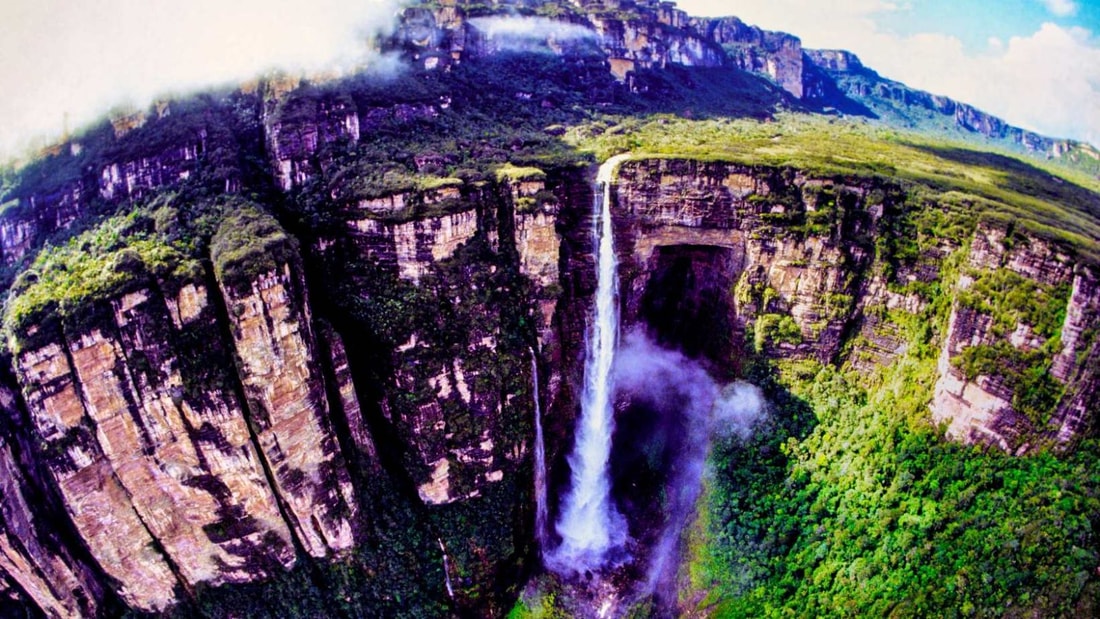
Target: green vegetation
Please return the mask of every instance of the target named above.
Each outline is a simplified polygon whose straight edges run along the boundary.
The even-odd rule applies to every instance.
[[[699,605],[719,616],[962,616],[1089,615],[1100,590],[1095,514],[1100,512],[1100,445],[1088,439],[1071,456],[1043,452],[1022,458],[946,443],[926,420],[958,259],[983,220],[1053,240],[1074,259],[1100,260],[1100,183],[1083,175],[872,124],[783,113],[761,123],[784,101],[774,84],[727,69],[639,71],[633,95],[611,82],[601,57],[562,62],[550,55],[502,54],[444,72],[357,77],[302,88],[275,103],[267,120],[291,131],[312,122],[320,111],[355,106],[370,122],[359,141],[328,140],[304,163],[314,175],[288,195],[273,191],[259,124],[259,95],[198,96],[119,138],[106,123],[80,136],[81,149],[63,149],[23,169],[0,173],[0,217],[27,216],[27,196],[57,198],[77,186],[93,195],[101,166],[150,156],[206,138],[192,175],[131,202],[91,198],[73,228],[44,236],[13,284],[3,317],[7,340],[17,352],[37,328],[81,327],[100,319],[107,300],[143,286],[176,287],[214,274],[229,290],[245,290],[257,276],[290,262],[308,274],[316,315],[357,340],[348,350],[362,400],[385,410],[370,412],[388,475],[359,479],[367,543],[336,562],[302,562],[261,584],[200,590],[179,616],[437,616],[509,608],[530,553],[523,464],[479,498],[429,510],[410,497],[427,475],[411,423],[425,406],[438,405],[446,427],[435,437],[449,461],[453,494],[470,492],[482,471],[454,453],[491,435],[495,462],[514,462],[530,436],[529,351],[538,323],[533,301],[571,295],[578,284],[538,291],[519,273],[498,186],[507,181],[550,179],[618,153],[739,163],[772,173],[874,183],[858,214],[853,193],[814,187],[747,199],[788,208],[764,215],[768,233],[845,241],[845,250],[867,250],[890,290],[925,301],[923,312],[867,307],[889,335],[904,340],[907,353],[890,368],[862,374],[800,358],[768,361],[768,352],[812,342],[815,324],[806,337],[768,284],[744,285],[731,292],[757,309],[744,346],[746,377],[765,388],[772,406],[770,425],[746,443],[726,439],[716,446],[701,518],[692,535],[691,585],[708,595]],[[960,308],[991,317],[995,336],[1005,337],[1023,322],[1045,341],[1040,350],[1025,353],[1003,342],[968,348],[954,361],[968,377],[999,375],[1015,391],[1014,407],[1041,427],[1063,392],[1047,366],[1057,346],[1068,288],[1042,286],[1003,269],[971,273],[975,283],[958,297]],[[342,235],[357,201],[410,192],[404,210],[377,216],[389,223],[474,209],[483,224],[478,235],[411,284]],[[178,335],[185,396],[198,397],[218,380],[229,390],[232,359],[202,346],[219,334],[197,329]],[[554,591],[516,604],[509,617],[561,617]],[[858,285],[823,296],[823,320],[839,321],[852,310]],[[453,373],[460,358],[472,397],[442,396],[434,378]],[[457,601],[444,604],[441,540],[448,548]],[[872,206],[882,212],[875,236],[854,225]],[[461,187],[461,197],[428,203],[425,193]],[[535,208],[554,196],[539,194],[513,204],[519,210]],[[570,13],[572,5],[547,4],[519,12]],[[840,358],[861,347],[853,338]]]
[[[128,215],[111,218],[98,227],[73,238],[64,245],[43,250],[29,269],[21,273],[13,286],[4,314],[4,325],[10,347],[18,352],[22,341],[36,324],[57,319],[76,327],[91,316],[93,304],[147,285],[157,280],[192,281],[201,276],[201,267],[179,243],[167,242],[156,235],[152,219],[144,212],[136,211]]]
[[[972,150],[974,146],[934,140],[927,137],[865,123],[781,113],[772,124],[743,119],[690,120],[666,115],[608,118],[601,124],[583,124],[572,127],[565,137],[568,142],[602,160],[615,154],[628,151],[643,156],[671,157],[795,168],[817,176],[876,177],[902,183],[915,200],[929,202],[954,211],[1004,221],[1017,220],[1024,229],[1057,241],[1090,260],[1100,259],[1094,240],[1100,237],[1100,205],[1095,198],[1100,182],[1077,172],[1022,160],[992,152]]]
[[[532,600],[520,599],[508,614],[506,619],[571,619],[569,614],[562,610],[557,605],[556,595],[552,592],[546,592],[538,591]]]
[[[776,442],[775,437],[760,437],[747,446],[722,445],[714,455],[716,474],[706,508],[710,548],[701,551],[693,573],[698,587],[714,587],[711,599],[719,616],[925,616],[951,609],[962,616],[1000,616],[1012,612],[1050,616],[1080,616],[1078,604],[1086,604],[1096,590],[1097,540],[1090,521],[1100,506],[1100,478],[1097,474],[1098,445],[1089,443],[1066,460],[1049,453],[1022,458],[945,443],[924,422],[934,366],[932,359],[903,361],[880,391],[868,395],[832,369],[823,369],[810,383],[797,386],[812,405],[819,424],[806,438]]]
[[[798,325],[791,316],[784,314],[760,314],[754,322],[754,350],[763,352],[767,346],[773,346],[784,343],[796,345],[802,342],[802,334]]]
[[[1071,457],[1044,451],[1024,458],[943,441],[927,419],[938,353],[950,305],[944,295],[919,315],[884,309],[877,313],[909,341],[908,354],[871,378],[809,361],[770,362],[758,355],[747,369],[749,378],[764,387],[772,404],[770,425],[747,442],[725,441],[716,446],[700,520],[692,536],[691,586],[709,594],[700,605],[718,617],[855,616],[919,617],[949,612],[956,616],[1081,616],[1091,613],[1100,585],[1095,569],[1100,560],[1100,540],[1092,527],[1100,502],[1100,444],[1086,440]],[[1017,385],[1017,409],[1029,415],[1048,415],[1060,395],[1044,369],[1022,372]],[[1004,357],[1016,349],[1007,345],[991,356]],[[1005,277],[993,272],[987,282]]]
[[[974,282],[968,288],[958,293],[959,306],[991,317],[993,321],[990,330],[995,338],[1008,338],[1020,324],[1030,327],[1035,335],[1044,340],[1054,337],[1059,333],[1064,322],[1066,305],[1070,294],[1070,285],[1050,286],[1041,284],[1002,267],[994,271],[971,272]]]
[[[525,167],[519,167],[510,163],[506,163],[496,170],[496,177],[498,182],[507,181],[517,182],[517,181],[540,180],[544,179],[546,175],[545,172],[538,168],[529,166]]]
[[[1013,407],[1026,416],[1039,428],[1045,425],[1064,392],[1064,386],[1049,374],[1051,359],[1061,350],[1060,335],[1070,291],[1069,285],[1051,286],[1040,284],[1001,267],[994,271],[970,272],[974,280],[969,288],[958,293],[959,308],[991,318],[989,332],[996,341],[966,348],[952,360],[969,381],[981,376],[1000,378],[1014,392]],[[1021,350],[1009,343],[1008,339],[1016,330],[1018,325],[1026,325],[1042,344],[1037,349]]]
[[[248,289],[258,276],[274,271],[281,265],[295,264],[299,259],[296,241],[288,235],[274,218],[254,205],[234,203],[228,209],[211,241],[211,257],[218,280],[237,292]]]

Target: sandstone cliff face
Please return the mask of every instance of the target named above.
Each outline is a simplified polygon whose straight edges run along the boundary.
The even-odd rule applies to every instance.
[[[868,105],[875,110],[874,100],[885,100],[924,109],[943,116],[963,131],[976,133],[991,139],[1002,140],[1019,146],[1028,151],[1050,157],[1060,157],[1081,147],[1071,142],[1050,138],[1010,125],[1002,119],[950,98],[914,89],[903,84],[880,77],[876,72],[864,66],[855,54],[842,50],[805,50],[806,64],[824,71],[827,85],[808,71],[802,88],[806,98],[810,102],[825,100],[827,90],[838,88],[842,96],[849,96],[858,101],[869,101]]]
[[[710,19],[693,18],[672,4],[653,1],[616,1],[609,2],[577,2],[560,6],[551,23],[588,28],[616,78],[623,81],[633,70],[665,68],[670,65],[693,67],[732,66],[768,77],[794,97],[801,98],[803,92],[802,49],[800,40],[788,34],[766,31],[745,24],[736,18]],[[445,6],[439,9],[409,8],[402,14],[400,27],[387,44],[388,48],[404,51],[411,60],[427,69],[446,68],[463,60],[491,54],[504,49],[525,49],[535,44],[559,54],[580,53],[590,46],[562,44],[559,28],[544,27],[546,34],[536,35],[533,28],[521,46],[517,41],[496,41],[486,24],[466,18],[465,9],[459,6]],[[503,12],[511,8],[512,3],[494,2],[493,7]]]
[[[181,357],[202,353],[186,348],[217,332],[203,292],[192,284],[170,305],[157,289],[138,290],[112,302],[101,325],[84,331],[65,330],[34,349],[21,352],[17,360],[20,378],[49,466],[79,533],[87,540],[92,554],[108,574],[126,584],[122,593],[126,601],[139,608],[161,609],[177,600],[177,587],[189,588],[199,583],[246,582],[268,575],[269,565],[291,565],[294,559],[286,527],[282,522],[233,391],[222,385],[189,385],[184,382],[199,378]]]
[[[1093,331],[1097,327],[1095,274],[1090,268],[1076,268],[1072,258],[1048,242],[995,227],[980,227],[971,242],[966,269],[957,283],[961,296],[953,309],[939,364],[940,376],[932,406],[934,420],[946,423],[949,436],[972,442],[992,443],[1012,452],[1026,450],[1043,437],[1064,445],[1079,437],[1096,415],[1097,405],[1091,401],[1096,375],[1089,360],[1096,355]],[[1022,289],[1056,321],[1054,330],[1038,322],[1045,317],[1012,300]],[[994,277],[1007,278],[1012,287],[987,286]],[[1034,402],[1046,389],[1051,391],[1050,397]],[[1048,409],[1044,415],[1030,408]],[[1050,379],[1037,384],[1035,377]]]
[[[433,263],[451,257],[459,246],[473,238],[478,229],[478,218],[475,209],[462,212],[420,219],[402,223],[388,223],[375,219],[360,219],[349,223],[360,242],[365,254],[382,264],[395,267],[400,278],[416,282],[429,271]]]
[[[872,260],[868,248],[841,236],[841,222],[854,238],[873,229],[874,211],[866,201],[867,187],[829,179],[815,179],[791,172],[760,170],[729,164],[711,164],[677,160],[628,161],[621,166],[616,194],[623,232],[619,250],[623,258],[622,276],[628,317],[639,320],[646,312],[646,294],[662,264],[673,265],[678,251],[685,250],[686,261],[701,259],[690,255],[696,248],[711,248],[722,255],[715,266],[725,274],[694,271],[695,295],[716,294],[722,285],[738,290],[729,318],[737,334],[754,325],[759,344],[780,355],[811,356],[826,362],[836,357],[842,332],[853,318],[860,276]],[[802,218],[823,222],[818,227],[792,233],[787,222]],[[794,328],[775,338],[771,332],[781,316],[793,319]]]
[[[12,199],[0,208],[0,253],[5,264],[15,263],[41,244],[49,234],[68,228],[76,220],[103,213],[124,200],[146,197],[165,187],[196,186],[206,185],[217,191],[229,193],[239,192],[243,175],[240,154],[247,144],[259,137],[259,129],[247,126],[259,117],[258,106],[252,106],[254,96],[238,91],[217,100],[205,94],[181,104],[158,103],[154,107],[156,113],[149,118],[139,113],[130,119],[116,119],[91,128],[77,141],[65,143],[22,171],[22,182],[12,193]]]
[[[0,437],[0,511],[0,573],[11,579],[13,587],[17,587],[48,617],[95,616],[104,593],[92,568],[72,554],[59,535],[59,524],[46,517],[45,500],[32,478],[36,466],[31,459],[21,456],[19,446],[5,438]],[[4,410],[4,423],[11,427],[15,426],[18,414],[16,395],[6,387],[0,389],[0,405]]]
[[[803,60],[803,48],[799,39],[786,33],[767,31],[748,25],[733,16],[715,20],[691,20],[696,31],[707,33],[707,38],[722,47],[732,63],[742,70],[766,75],[794,97],[801,99],[804,93]]]
[[[621,80],[631,71],[638,69],[661,68],[671,64],[708,67],[721,66],[724,60],[721,51],[708,41],[692,31],[679,29],[671,24],[683,21],[677,18],[670,23],[664,23],[656,19],[637,18],[608,14],[590,14],[589,19],[599,36],[610,63],[612,73]]]
[[[42,192],[24,196],[18,196],[0,215],[0,248],[5,264],[11,264],[20,260],[40,236],[68,226],[84,212],[88,197],[93,192],[89,182],[78,180],[65,183]]]
[[[169,184],[188,179],[199,156],[204,150],[203,140],[205,136],[200,134],[195,145],[174,148],[158,156],[110,164],[101,171],[99,186],[99,195],[106,200],[139,197],[153,189]]]
[[[349,465],[388,475],[396,462],[423,504],[440,509],[490,495],[522,472],[530,447],[532,348],[544,365],[550,459],[562,458],[575,408],[573,397],[582,364],[585,320],[595,282],[590,230],[592,190],[583,172],[558,172],[348,202],[339,212],[345,220],[312,246],[316,259],[371,264],[373,281],[352,269],[366,301],[392,287],[401,291],[402,339],[390,344],[372,339],[370,354],[385,360],[376,401],[356,381],[358,334],[315,319],[303,265],[294,255],[246,278],[144,284],[101,301],[81,324],[42,324],[14,359],[40,461],[93,565],[73,556],[41,527],[41,515],[23,496],[33,484],[5,436],[0,448],[0,570],[10,591],[59,616],[94,614],[105,584],[99,572],[120,583],[119,596],[137,609],[164,610],[201,585],[255,581],[295,563],[295,549],[317,558],[343,554],[364,539],[360,528],[372,515],[362,513]],[[1096,419],[1100,278],[1052,242],[984,223],[964,245],[946,240],[888,273],[877,243],[906,193],[889,180],[816,175],[789,169],[661,158],[623,162],[612,192],[625,322],[648,325],[695,356],[727,359],[748,345],[773,358],[841,363],[869,372],[902,354],[907,341],[893,313],[916,315],[930,302],[911,283],[958,288],[946,330],[931,417],[946,423],[950,436],[1018,451],[1048,440],[1069,444]],[[1064,307],[1049,314],[1029,304],[1002,306],[988,293],[1004,280]],[[1025,397],[1033,367],[1046,371],[1041,387],[1054,394],[1047,419],[1031,418]],[[1009,381],[981,372],[985,347],[1013,360]],[[379,445],[376,429],[395,439]]]
[[[230,318],[234,346],[250,419],[284,512],[297,539],[311,556],[319,557],[351,547],[354,542],[353,521],[358,508],[333,429],[302,275],[285,263],[275,270],[258,276],[249,290],[236,290],[223,284],[222,288]]]
[[[360,120],[354,101],[346,97],[309,97],[293,92],[282,94],[277,87],[270,89],[265,105],[264,122],[268,153],[274,164],[276,184],[285,192],[303,184],[317,172],[317,163],[314,157],[320,148],[341,139],[355,144],[360,138]]]
[[[624,162],[616,189],[616,220],[627,321],[676,321],[652,290],[680,285],[689,302],[673,309],[687,315],[671,328],[688,329],[694,312],[716,310],[704,304],[727,288],[736,290],[733,303],[723,310],[737,333],[746,333],[772,355],[836,361],[847,332],[857,333],[846,355],[847,363],[868,372],[904,353],[905,340],[890,313],[917,315],[929,302],[911,287],[888,285],[871,239],[885,234],[877,224],[891,205],[892,188],[879,182],[808,177],[798,172],[673,160]],[[964,441],[990,443],[1011,451],[1024,451],[1050,440],[1063,445],[1082,435],[1099,413],[1092,398],[1096,391],[1097,275],[1052,242],[984,223],[969,241],[961,274],[943,271],[949,255],[961,249],[945,240],[894,275],[895,281],[954,286],[958,292],[946,329],[934,398],[930,404],[932,420],[946,424],[948,436]]]
[[[515,421],[530,414],[530,401],[515,397],[530,388],[528,344],[517,338],[515,320],[528,321],[547,327],[554,310],[553,295],[542,295],[532,316],[514,316],[513,296],[520,292],[511,269],[533,280],[537,290],[551,290],[557,283],[556,205],[541,180],[506,182],[496,189],[482,184],[394,195],[357,203],[345,209],[347,235],[320,241],[322,253],[338,249],[375,265],[411,287],[406,290],[414,305],[406,310],[416,318],[388,355],[395,372],[381,406],[387,422],[404,441],[403,463],[422,501],[435,506],[479,496],[514,472],[527,450],[527,439]],[[425,208],[429,213],[403,222],[401,218]],[[515,374],[501,375],[499,367],[515,365]]]
[[[297,557],[348,559],[374,523],[356,468],[395,479],[429,518],[401,524],[419,528],[440,514],[479,514],[479,501],[499,501],[514,523],[527,518],[521,495],[499,497],[525,484],[532,436],[531,354],[543,372],[549,459],[561,461],[569,441],[582,365],[586,318],[595,285],[589,177],[572,168],[519,179],[473,182],[434,178],[436,189],[341,195],[343,185],[327,188],[336,217],[302,256],[279,256],[276,266],[233,281],[148,282],[100,300],[84,320],[41,324],[13,359],[24,404],[0,389],[0,408],[10,405],[31,424],[17,434],[0,427],[0,597],[18,597],[55,616],[95,615],[113,590],[135,609],[161,611],[212,585],[255,582],[295,565]],[[918,315],[930,302],[914,283],[956,288],[930,415],[961,441],[985,441],[1016,452],[1048,441],[1069,445],[1093,425],[1100,391],[1100,276],[1051,243],[986,225],[965,242],[946,239],[914,261],[888,267],[875,243],[898,208],[898,186],[880,179],[830,177],[793,170],[656,158],[623,164],[613,194],[625,322],[654,324],[658,336],[683,344],[688,354],[728,360],[745,345],[778,360],[845,364],[868,374],[903,354],[909,341],[896,315]],[[709,67],[724,64],[767,75],[794,96],[812,97],[797,78],[815,66],[831,72],[860,71],[859,59],[844,53],[802,51],[798,39],[749,27],[736,20],[693,20],[666,4],[614,2],[588,6],[562,20],[601,31],[611,69],[619,73],[674,63]],[[333,150],[439,115],[449,100],[382,103],[292,83],[271,85],[265,105],[236,110],[253,123],[254,150],[289,203],[324,172]],[[223,159],[227,137],[183,130],[140,157],[127,152],[21,196],[0,213],[0,243],[6,263],[18,262],[48,234],[86,215],[89,208],[195,182]],[[399,43],[425,66],[445,67],[495,48],[458,7],[408,13]],[[1058,306],[1054,315],[990,305],[989,287],[1009,274]],[[378,334],[343,314],[327,288],[347,285],[376,314]],[[475,547],[461,569],[500,578],[512,564],[480,558]],[[996,123],[934,96],[927,104],[992,132]],[[55,494],[62,536],[33,496]],[[233,192],[241,170],[227,164],[213,188]],[[435,153],[409,155],[418,170],[450,164]],[[989,350],[1012,362],[987,372]],[[490,585],[468,584],[470,600]],[[1035,417],[1036,402],[1049,404],[1047,416]]]

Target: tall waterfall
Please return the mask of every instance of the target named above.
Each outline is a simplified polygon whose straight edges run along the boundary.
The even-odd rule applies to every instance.
[[[548,510],[545,453],[545,446],[542,426],[538,368],[536,352],[531,348],[532,378],[535,416],[534,479],[536,506],[535,531],[539,552],[543,553],[547,550],[548,530]]]
[[[625,540],[625,522],[611,501],[609,469],[613,424],[611,371],[618,337],[617,269],[610,212],[612,174],[627,155],[621,155],[610,159],[600,167],[594,197],[594,243],[598,248],[598,266],[595,316],[589,326],[581,410],[574,449],[568,459],[571,469],[571,488],[563,503],[563,508],[556,530],[563,540],[548,562],[557,571],[579,571],[602,566],[606,560],[608,551],[621,546]]]

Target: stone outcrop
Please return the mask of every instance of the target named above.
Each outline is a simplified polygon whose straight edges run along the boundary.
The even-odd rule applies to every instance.
[[[692,25],[697,31],[706,33],[706,38],[721,46],[733,66],[749,72],[766,75],[790,94],[799,99],[803,97],[803,49],[799,38],[786,33],[767,31],[746,24],[734,16],[715,20],[692,20]]]
[[[366,256],[382,265],[396,269],[400,278],[416,282],[430,270],[432,264],[451,256],[460,245],[472,239],[478,229],[478,217],[475,209],[461,212],[414,220],[403,223],[389,223],[375,218],[366,218],[349,221],[348,225]]]
[[[191,285],[173,302],[175,313],[157,289],[141,289],[112,301],[99,325],[85,330],[66,330],[41,345],[17,355],[19,375],[38,437],[43,441],[49,467],[77,529],[104,571],[126,584],[122,596],[137,608],[162,609],[176,600],[177,587],[190,588],[200,583],[246,582],[265,577],[269,565],[289,566],[295,561],[287,533],[233,391],[218,383],[205,384],[203,374],[182,357],[199,353],[186,347],[218,330],[202,293]]]
[[[268,153],[273,162],[276,183],[284,192],[301,186],[317,172],[316,154],[320,148],[340,140],[354,144],[360,139],[360,118],[355,102],[348,97],[330,96],[317,96],[308,91],[302,92],[292,89],[284,94],[278,87],[272,87],[265,101],[264,122]]]
[[[773,170],[759,171],[745,166],[677,160],[628,161],[621,166],[616,194],[621,232],[622,277],[629,319],[640,319],[645,313],[645,295],[662,260],[669,261],[678,250],[708,247],[725,251],[726,279],[707,284],[697,277],[699,287],[733,284],[739,292],[729,320],[737,333],[775,319],[767,316],[789,316],[798,329],[784,338],[760,341],[776,354],[810,356],[829,362],[838,352],[842,333],[852,318],[856,295],[855,278],[868,269],[871,258],[868,248],[839,237],[833,222],[844,216],[854,224],[853,234],[874,229],[874,209],[865,203],[866,187]],[[815,216],[820,213],[829,224],[803,234],[791,233],[786,226],[773,227],[771,223]],[[767,199],[785,195],[795,196],[798,202]]]
[[[138,198],[159,187],[188,179],[205,147],[204,142],[205,135],[199,134],[197,144],[173,148],[156,156],[109,164],[101,172],[99,184],[99,195],[106,200],[113,200],[127,198]]]
[[[967,268],[956,286],[964,293],[981,277],[1000,272],[1011,272],[1033,287],[1052,313],[1064,308],[1065,317],[1054,336],[1042,332],[1021,313],[1012,314],[1008,336],[995,315],[980,305],[955,302],[939,362],[939,377],[932,406],[934,420],[947,424],[947,435],[970,442],[991,443],[1010,451],[1026,450],[1043,437],[1063,446],[1081,436],[1098,412],[1090,396],[1095,392],[1095,372],[1089,360],[1098,355],[1092,331],[1100,325],[1097,314],[1096,273],[1087,268],[1076,269],[1073,258],[1044,240],[1026,236],[1012,239],[1013,232],[994,226],[982,226],[976,232],[969,251]],[[1025,357],[1004,361],[996,373],[966,374],[961,355],[969,349],[997,350],[1002,357],[1017,351],[1036,357],[1062,395],[1053,402],[1049,420],[1030,419],[1019,407],[1028,387],[1013,376],[1028,370],[1020,365]],[[1035,368],[1037,362],[1028,356],[1028,365]],[[1058,293],[1069,289],[1068,299]],[[993,348],[1007,343],[1010,349]],[[1001,299],[987,299],[992,305]]]
[[[45,517],[44,498],[31,477],[36,467],[32,460],[22,455],[18,444],[0,436],[0,519],[0,573],[8,578],[48,617],[54,618],[96,615],[104,593],[94,570],[81,560],[75,557],[59,535],[58,521]],[[18,403],[16,395],[6,387],[0,387],[0,406],[4,411],[4,423],[11,427],[16,425]]]
[[[285,515],[296,538],[310,555],[319,557],[350,548],[355,541],[353,523],[358,507],[334,432],[313,329],[309,303],[301,273],[289,264],[281,264],[276,270],[259,275],[245,291],[222,285],[249,418]]]
[[[22,259],[40,237],[68,226],[85,212],[88,198],[94,191],[90,182],[82,179],[64,183],[41,192],[28,195],[17,195],[0,213],[0,250],[5,264],[12,264]]]
[[[917,90],[884,78],[864,66],[854,54],[843,50],[804,50],[798,37],[749,25],[734,17],[707,19],[690,17],[672,3],[649,0],[613,0],[609,1],[561,3],[553,18],[572,25],[582,24],[593,30],[612,73],[622,81],[633,71],[678,65],[692,67],[730,66],[767,77],[792,96],[810,104],[860,114],[874,114],[875,100],[887,100],[924,109],[949,118],[960,130],[1011,143],[1036,154],[1052,157],[1079,156],[1096,151],[1070,141],[1052,139],[1010,125],[999,118],[949,98]],[[386,47],[403,51],[414,61],[429,69],[447,67],[467,59],[492,53],[497,49],[466,15],[465,3],[458,2],[435,9],[416,7],[404,10],[399,28]],[[503,14],[516,9],[518,3],[497,0],[489,5]],[[562,54],[562,47],[553,45],[548,34],[544,47]],[[856,103],[837,100],[851,97]]]
[[[889,313],[918,315],[928,302],[909,287],[887,284],[873,247],[858,240],[883,235],[877,224],[890,207],[892,188],[879,182],[815,178],[793,171],[755,169],[742,165],[660,159],[627,161],[620,168],[615,194],[616,229],[626,320],[665,325],[688,353],[709,354],[705,338],[693,343],[691,324],[700,311],[724,313],[734,334],[748,333],[769,355],[836,362],[847,333],[857,334],[845,355],[852,366],[869,372],[903,354],[907,342]],[[931,412],[932,420],[946,424],[947,435],[963,441],[989,443],[1010,451],[1025,451],[1049,441],[1065,446],[1080,437],[1097,418],[1096,333],[1100,324],[1100,300],[1095,269],[1075,264],[1073,257],[1053,242],[996,225],[981,225],[965,249],[943,243],[894,274],[894,282],[956,285],[956,302],[947,323]],[[1015,297],[1020,307],[1001,307],[1007,301],[976,283],[1002,278],[1037,299],[1034,305]],[[960,248],[966,251],[965,265],[956,282],[944,281],[943,262]],[[677,288],[680,299],[672,317],[660,289]],[[729,288],[736,291],[729,307],[712,305]],[[1053,393],[1049,399],[1027,404],[1038,393]],[[1029,406],[1046,412],[1038,419]]]
[[[390,355],[395,372],[382,405],[387,424],[403,439],[403,462],[424,504],[443,505],[479,496],[513,472],[526,451],[525,438],[517,433],[509,420],[529,413],[529,401],[515,397],[516,388],[529,385],[522,375],[503,377],[495,374],[502,363],[514,363],[518,371],[529,372],[529,355],[526,344],[501,343],[509,311],[489,299],[513,285],[501,261],[515,254],[519,272],[535,281],[539,290],[551,289],[557,282],[556,206],[543,180],[500,184],[499,188],[484,185],[447,187],[437,190],[398,194],[360,202],[345,209],[347,236],[322,241],[324,253],[341,246],[413,286],[409,293],[416,299],[406,311],[424,318],[413,323],[405,341],[397,343]],[[551,295],[541,301],[542,316],[531,319],[548,322],[555,305]],[[424,208],[427,214],[402,221]]]
[[[838,90],[840,97],[848,97],[865,104],[873,111],[877,101],[883,100],[917,108],[940,115],[963,131],[978,134],[988,139],[1003,141],[1034,153],[1050,158],[1060,158],[1070,153],[1079,154],[1093,149],[1070,141],[1050,138],[1011,125],[997,117],[947,97],[913,89],[901,83],[884,78],[865,66],[853,53],[842,50],[805,50],[805,62],[824,72],[821,77],[807,70],[803,88],[807,101],[826,105],[844,107],[828,94]]]

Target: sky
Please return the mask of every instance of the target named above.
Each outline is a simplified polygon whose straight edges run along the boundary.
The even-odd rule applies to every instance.
[[[110,109],[143,108],[156,97],[249,79],[268,70],[347,70],[366,61],[365,37],[392,24],[397,0],[36,0],[0,0],[0,160],[18,154],[92,121]],[[1017,125],[1052,136],[1076,138],[1100,144],[1100,0],[720,0],[681,0],[680,7],[695,15],[736,15],[749,23],[798,35],[808,47],[849,49],[885,77],[976,105]]]

